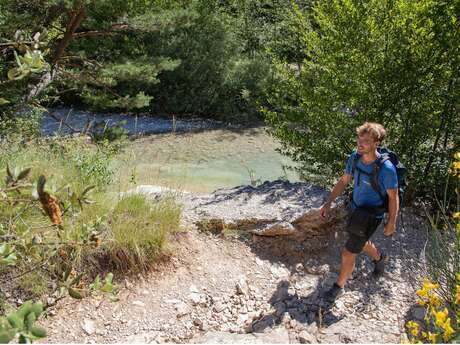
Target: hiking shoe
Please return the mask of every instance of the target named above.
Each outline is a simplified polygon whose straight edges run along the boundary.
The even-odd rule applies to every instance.
[[[335,300],[343,294],[344,289],[339,286],[335,283],[334,283],[332,287],[327,291],[325,292],[323,297],[326,302],[331,303],[331,304],[335,302]]]
[[[388,256],[382,252],[380,256],[381,256],[379,260],[373,260],[374,265],[374,269],[373,274],[377,276],[379,276],[383,274],[385,270],[385,265],[388,260]]]

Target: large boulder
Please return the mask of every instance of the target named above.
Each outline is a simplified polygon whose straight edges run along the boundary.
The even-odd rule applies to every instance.
[[[255,187],[249,185],[226,189],[219,189],[210,194],[197,194],[175,191],[167,188],[155,186],[140,186],[129,192],[140,193],[156,198],[166,195],[172,195],[183,204],[182,220],[183,224],[196,226],[200,230],[215,232],[220,232],[225,229],[234,229],[246,231],[258,235],[264,236],[297,235],[303,237],[320,234],[330,229],[344,217],[344,198],[340,199],[332,205],[330,215],[326,220],[321,218],[319,214],[319,209],[329,195],[329,191],[313,184],[298,182],[294,183],[284,180],[267,181]]]
[[[257,187],[249,186],[243,186],[227,189],[220,189],[209,195],[185,195],[183,216],[187,223],[193,223],[200,229],[217,232],[226,229],[233,229],[244,230],[262,236],[295,235],[317,234],[323,232],[342,219],[345,214],[343,205],[345,199],[340,199],[337,203],[333,204],[329,217],[325,220],[320,217],[319,209],[329,195],[329,191],[317,186],[307,183],[293,183],[283,180],[267,181]]]

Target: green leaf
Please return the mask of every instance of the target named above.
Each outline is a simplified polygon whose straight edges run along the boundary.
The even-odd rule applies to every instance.
[[[68,278],[71,272],[71,268],[72,267],[68,266],[65,271],[63,275],[63,280],[66,281],[67,281]]]
[[[100,279],[99,275],[97,275],[94,281],[89,285],[90,289],[95,290],[99,290],[99,289],[101,285]]]
[[[8,71],[7,76],[9,80],[17,80],[22,78],[20,78],[21,74],[21,71],[17,68],[13,68]]]
[[[25,169],[19,173],[18,177],[17,178],[18,181],[23,179],[27,178],[30,173],[31,169],[32,168],[27,168]]]
[[[16,60],[16,63],[19,65],[17,66],[21,66],[22,65],[20,56],[18,55],[16,51],[14,51],[14,55]]]
[[[84,197],[88,192],[96,187],[95,185],[90,185],[92,186],[89,186],[86,188],[85,189],[81,194],[81,197]]]
[[[37,326],[35,326],[31,328],[30,331],[35,337],[42,338],[46,337],[47,333],[45,329],[41,327]]]
[[[14,328],[22,329],[24,325],[23,322],[23,320],[15,313],[16,314],[11,314],[7,316],[7,319],[10,325]]]
[[[113,273],[109,272],[106,276],[105,278],[105,282],[108,283],[112,283],[113,279]]]
[[[72,298],[77,299],[82,299],[83,297],[82,295],[78,289],[69,288],[69,290],[68,288],[69,294]]]
[[[11,102],[6,99],[1,97],[0,98],[0,106],[5,105],[10,103]]]
[[[33,312],[37,318],[40,316],[44,309],[43,308],[43,304],[40,302],[36,302],[31,308],[31,312]]]
[[[22,304],[16,313],[19,317],[23,318],[32,311],[33,306],[32,301],[28,300]]]
[[[33,326],[36,320],[36,318],[35,313],[30,312],[27,316],[25,322],[25,324],[27,329],[31,329]]]
[[[82,276],[83,278],[83,273],[81,273],[75,277],[71,282],[69,286],[78,285],[81,280]]]
[[[16,334],[16,331],[12,330],[4,330],[0,331],[0,344],[6,344],[13,340]]]

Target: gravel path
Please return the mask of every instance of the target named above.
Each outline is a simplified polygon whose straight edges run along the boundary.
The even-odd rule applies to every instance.
[[[193,230],[178,234],[174,242],[174,255],[169,262],[158,265],[156,270],[145,276],[118,279],[121,289],[118,302],[94,299],[79,301],[68,299],[60,302],[44,324],[50,331],[47,343],[161,343],[168,342],[181,343],[202,342],[225,343],[316,343],[398,343],[405,338],[404,325],[409,317],[423,318],[423,311],[414,306],[415,297],[414,270],[424,244],[423,220],[407,209],[404,216],[405,228],[399,228],[393,240],[385,239],[380,228],[375,240],[390,256],[388,272],[378,280],[371,275],[372,265],[369,259],[363,255],[358,257],[357,269],[344,294],[331,309],[321,303],[319,294],[336,279],[339,266],[340,249],[346,238],[339,225],[331,229],[326,237],[314,239],[307,250],[285,236],[265,237],[245,233],[232,237]]]

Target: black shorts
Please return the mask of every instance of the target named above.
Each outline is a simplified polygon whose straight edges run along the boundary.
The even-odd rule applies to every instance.
[[[375,218],[375,220],[368,225],[366,229],[366,236],[359,236],[354,234],[347,230],[349,237],[344,247],[350,252],[355,254],[359,254],[362,250],[366,243],[370,238],[378,227],[382,220],[382,218]],[[347,223],[347,228],[351,226],[350,222]]]

